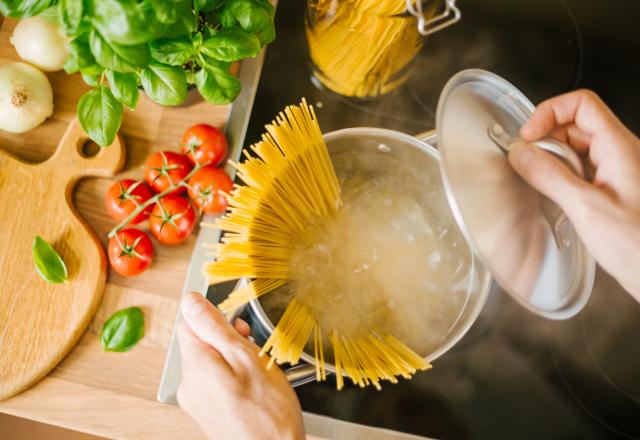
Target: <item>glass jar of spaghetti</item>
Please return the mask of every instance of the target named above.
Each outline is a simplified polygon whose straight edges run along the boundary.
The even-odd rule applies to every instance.
[[[412,62],[423,45],[423,36],[433,33],[459,20],[460,13],[455,4],[457,0],[308,0],[305,27],[314,78],[327,88],[343,96],[359,98],[372,98],[386,93],[405,83],[412,71]]]

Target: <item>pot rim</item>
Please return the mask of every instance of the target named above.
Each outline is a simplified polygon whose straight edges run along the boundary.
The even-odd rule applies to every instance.
[[[334,139],[346,136],[371,135],[380,135],[393,137],[413,145],[429,155],[439,162],[440,155],[437,149],[430,142],[436,141],[437,135],[431,131],[425,138],[421,139],[398,131],[375,127],[353,127],[330,132],[323,135],[324,140],[328,143]],[[485,280],[480,287],[479,298],[464,324],[453,337],[435,351],[422,358],[431,363],[454,347],[475,322],[486,302],[493,278],[485,266],[479,265],[479,273],[485,275]],[[267,315],[258,298],[250,300],[249,305],[266,331],[271,335],[276,328]],[[315,357],[302,350],[301,360],[311,365],[315,365]],[[326,371],[335,374],[335,367],[333,363],[325,362]],[[481,264],[470,245],[467,243],[475,264]]]

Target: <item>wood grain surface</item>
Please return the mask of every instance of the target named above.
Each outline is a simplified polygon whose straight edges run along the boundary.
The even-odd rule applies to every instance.
[[[93,319],[77,345],[47,377],[23,393],[0,403],[1,412],[110,438],[198,439],[202,436],[193,421],[178,407],[158,403],[155,398],[191,252],[195,239],[191,237],[181,245],[170,247],[162,245],[153,239],[155,258],[150,270],[134,278],[124,278],[109,269],[101,301]],[[124,170],[118,177],[142,178],[142,164],[147,155],[154,150],[177,149],[179,137],[184,130],[194,123],[203,122],[222,127],[228,118],[229,106],[214,106],[202,101],[188,107],[160,107],[142,95],[135,112],[126,109],[121,133],[127,146],[127,159]],[[29,132],[21,135],[0,132],[0,148],[26,161],[41,162],[51,157],[68,124],[75,116],[76,105],[80,96],[89,89],[78,75],[68,75],[62,72],[46,73],[54,90],[55,113],[44,124]],[[115,311],[128,306],[140,306],[145,314],[146,334],[135,349],[127,353],[102,353],[97,336],[105,320]],[[73,195],[73,203],[80,216],[96,234],[103,246],[107,243],[106,234],[114,225],[104,206],[104,194],[115,179],[89,177],[79,181]],[[6,18],[0,28],[0,64],[18,60],[17,53],[7,41],[16,22]],[[24,204],[17,212],[2,213],[2,228],[8,215],[19,217],[28,215],[26,199]],[[30,221],[46,223],[46,213],[39,213]],[[68,178],[75,170],[61,167],[57,172]],[[49,297],[42,304],[53,304],[61,298]],[[50,323],[33,323],[41,327]],[[2,258],[8,255],[3,248]]]
[[[100,150],[92,157],[84,157],[81,152],[88,139],[77,120],[73,119],[51,158],[40,164],[25,163],[0,149],[0,242],[4,244],[0,260],[0,333],[0,401],[21,391],[41,378],[53,368],[75,344],[92,318],[100,299],[106,276],[106,258],[99,241],[77,214],[72,204],[72,196],[75,183],[83,176],[112,176],[124,165],[125,153],[123,141],[118,137],[110,147]],[[66,264],[68,272],[68,282],[57,284],[49,283],[40,278],[34,269],[31,248],[35,235],[39,235],[57,250]]]

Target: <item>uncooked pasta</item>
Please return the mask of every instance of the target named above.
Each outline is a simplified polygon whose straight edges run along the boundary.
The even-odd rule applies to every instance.
[[[236,185],[229,198],[229,212],[216,223],[224,232],[221,242],[216,248],[214,261],[207,266],[206,271],[212,283],[244,276],[252,280],[247,286],[233,292],[219,307],[224,311],[230,311],[274,290],[278,296],[284,287],[293,291],[285,310],[261,351],[271,357],[270,364],[297,363],[305,349],[311,349],[315,358],[317,380],[326,379],[326,352],[330,353],[335,369],[338,390],[344,386],[343,374],[358,386],[372,385],[379,388],[382,380],[397,382],[397,377],[410,378],[416,371],[430,369],[430,364],[399,340],[392,332],[378,332],[363,319],[361,326],[350,322],[331,322],[331,328],[323,328],[314,311],[316,302],[324,302],[329,311],[332,306],[332,292],[316,289],[295,271],[295,259],[306,253],[298,250],[314,247],[327,225],[335,224],[343,209],[340,186],[313,110],[304,100],[301,105],[287,107],[267,129],[261,140],[244,153],[243,163],[234,164],[244,185]]]
[[[410,64],[422,46],[422,38],[418,30],[416,18],[405,13],[406,4],[405,0],[318,0],[310,2],[309,13],[305,27],[311,60],[314,65],[314,74],[325,87],[345,96],[363,98],[376,96],[389,92],[404,82],[411,73]],[[427,15],[433,14],[433,8],[428,9]]]

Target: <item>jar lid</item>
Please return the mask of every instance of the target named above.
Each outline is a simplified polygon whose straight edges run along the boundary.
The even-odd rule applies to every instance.
[[[491,133],[497,131],[504,139],[518,139],[520,127],[531,117],[534,106],[519,90],[502,78],[487,71],[473,69],[460,72],[448,81],[439,98],[436,121],[441,159],[440,166],[447,198],[458,225],[475,254],[487,268],[502,288],[526,308],[542,316],[553,319],[565,319],[574,315],[583,308],[591,293],[595,270],[595,262],[571,224],[558,206],[528,185],[511,167],[504,151]]]

